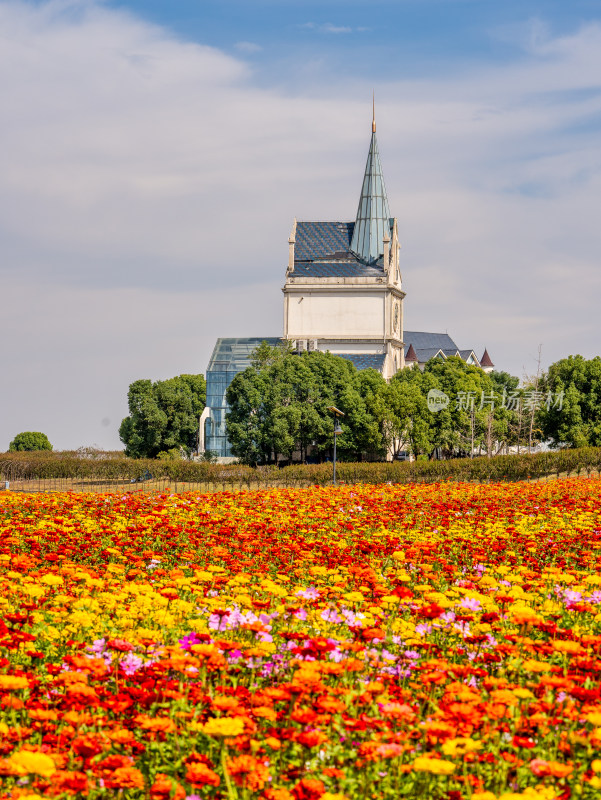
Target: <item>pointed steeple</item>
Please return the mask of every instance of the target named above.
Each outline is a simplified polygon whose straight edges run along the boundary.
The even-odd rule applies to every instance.
[[[409,347],[405,356],[405,362],[418,362],[418,360],[415,349],[414,348],[412,342],[409,346]]]
[[[484,354],[480,360],[480,364],[482,368],[491,368],[495,366],[491,359],[486,348],[485,349]]]
[[[359,259],[368,264],[375,263],[384,252],[383,241],[385,234],[390,236],[390,214],[377,144],[376,135],[375,110],[372,122],[372,134],[359,204],[350,249]]]

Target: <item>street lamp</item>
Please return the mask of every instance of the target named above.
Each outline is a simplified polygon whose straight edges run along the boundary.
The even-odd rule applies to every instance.
[[[345,414],[334,406],[326,408],[334,414],[333,419],[334,425],[333,432],[334,436],[333,457],[333,485],[336,485],[336,456],[337,436],[343,433],[343,431],[338,421],[338,417],[343,417]]]

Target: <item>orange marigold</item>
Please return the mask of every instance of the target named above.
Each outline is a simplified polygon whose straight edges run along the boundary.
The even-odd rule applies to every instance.
[[[205,785],[219,786],[220,782],[219,776],[212,770],[204,764],[199,762],[194,762],[187,765],[186,779],[187,781],[197,787]]]
[[[85,773],[72,771],[57,771],[51,778],[51,783],[49,791],[50,795],[57,795],[65,793],[74,794],[81,793],[85,795],[88,791],[88,779]]]
[[[226,766],[229,774],[237,785],[255,791],[262,789],[269,778],[270,774],[268,768],[259,760],[251,756],[246,755],[242,755],[228,760]]]
[[[169,776],[159,772],[155,777],[155,781],[150,788],[150,794],[151,800],[184,800],[186,793],[182,786]]]
[[[294,797],[287,789],[281,788],[272,789],[270,788],[265,790],[265,792],[260,796],[265,800],[294,800]]]
[[[144,788],[144,779],[142,773],[135,767],[126,766],[118,768],[104,779],[106,788]]]

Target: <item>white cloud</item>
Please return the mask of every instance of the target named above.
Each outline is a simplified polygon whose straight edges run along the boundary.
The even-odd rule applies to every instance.
[[[345,34],[352,33],[354,29],[352,27],[337,25],[329,22],[325,23],[319,23],[309,22],[301,25],[298,27],[314,30],[319,33],[332,34]],[[358,28],[354,30],[367,30],[364,28]]]
[[[347,26],[338,26],[331,23],[325,23],[319,26],[318,25],[318,30],[323,33],[338,34],[342,34],[351,33],[353,29]]]
[[[281,293],[291,219],[353,219],[356,209],[371,124],[371,84],[337,80],[314,67],[301,92],[258,86],[248,65],[216,49],[184,41],[133,16],[90,2],[36,4],[0,2],[0,175],[0,230],[2,275],[0,449],[21,429],[44,429],[59,447],[91,443],[116,445],[114,421],[124,414],[127,385],[133,379],[204,370],[216,336],[277,334],[281,328]],[[407,329],[449,330],[461,347],[487,348],[496,364],[520,375],[523,366],[531,373],[539,341],[546,364],[574,351],[590,356],[598,351],[601,235],[597,212],[601,187],[601,26],[591,24],[568,36],[553,37],[547,32],[531,38],[512,64],[376,86],[379,141],[392,212],[400,218]],[[97,427],[108,416],[112,427]]]
[[[262,51],[263,50],[262,46],[254,42],[246,41],[240,41],[235,44],[235,48],[242,53],[251,55]]]

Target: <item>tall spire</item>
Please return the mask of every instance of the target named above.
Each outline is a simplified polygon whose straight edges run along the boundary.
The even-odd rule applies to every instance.
[[[375,103],[375,97],[372,124],[372,133],[371,140],[356,219],[350,249],[358,258],[368,264],[376,262],[383,253],[383,241],[385,234],[390,236],[390,215],[376,138]]]

